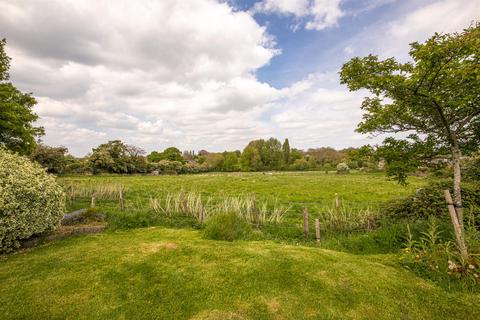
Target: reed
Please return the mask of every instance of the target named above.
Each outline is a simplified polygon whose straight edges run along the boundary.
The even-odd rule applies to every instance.
[[[205,219],[220,213],[234,213],[243,218],[250,223],[260,225],[267,223],[277,223],[281,221],[290,208],[279,205],[277,200],[271,207],[265,202],[259,203],[253,202],[251,196],[245,195],[234,197],[225,197],[219,201],[215,202],[211,197],[202,198],[202,196],[199,192],[191,191],[189,192],[181,191],[176,193],[169,193],[161,198],[150,198],[149,203],[150,209],[157,214],[169,216],[188,216],[193,217],[201,222]]]

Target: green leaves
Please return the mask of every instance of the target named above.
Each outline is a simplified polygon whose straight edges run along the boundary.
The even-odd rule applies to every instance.
[[[361,58],[357,57],[344,64],[340,73],[342,84],[346,84],[351,91],[367,89],[372,95],[364,99],[361,107],[364,112],[362,121],[358,125],[357,131],[363,133],[394,133],[405,132],[419,134],[423,139],[413,135],[409,141],[387,139],[381,150],[387,160],[387,173],[405,184],[406,174],[425,161],[427,155],[431,158],[439,154],[451,153],[455,150],[466,153],[479,148],[480,139],[480,25],[478,23],[460,33],[448,34],[435,34],[423,44],[415,42],[411,44],[410,56],[413,62],[399,63],[393,58],[382,60],[373,55]]]
[[[13,84],[6,82],[2,82],[9,79],[8,71],[10,64],[10,59],[6,54],[4,47],[6,43],[5,39],[0,41],[0,146],[4,146],[9,149],[22,154],[28,154],[35,148],[36,142],[36,138],[44,134],[43,128],[39,127],[34,127],[33,124],[39,117],[32,111],[33,106],[37,103],[34,97],[30,94],[20,92]]]

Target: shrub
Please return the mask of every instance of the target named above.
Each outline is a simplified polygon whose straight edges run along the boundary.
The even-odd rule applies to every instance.
[[[251,226],[243,219],[234,213],[221,213],[213,216],[207,220],[206,225],[204,231],[204,237],[208,239],[217,240],[223,240],[230,241],[249,238],[252,232]]]
[[[292,169],[294,170],[303,171],[308,169],[309,167],[309,163],[303,158],[299,159],[296,159],[292,165],[291,166]]]
[[[480,152],[475,155],[469,158],[464,165],[464,175],[465,179],[478,182],[480,181]]]
[[[60,222],[64,214],[65,195],[62,189],[56,182],[53,176],[48,175],[40,165],[33,163],[25,157],[19,156],[8,151],[0,149],[0,252],[8,252],[20,245],[19,240],[28,238],[33,235],[54,229]]]
[[[350,169],[346,163],[342,162],[338,164],[336,168],[337,172],[337,174],[348,174]]]
[[[452,192],[452,185],[451,181],[446,180],[432,183],[426,187],[417,190],[413,195],[403,198],[391,200],[383,205],[382,211],[389,216],[399,218],[406,218],[423,219],[434,216],[448,219],[449,215],[444,197],[443,190],[448,189]],[[462,196],[465,219],[472,215],[477,224],[480,222],[480,186],[476,184],[462,183]]]

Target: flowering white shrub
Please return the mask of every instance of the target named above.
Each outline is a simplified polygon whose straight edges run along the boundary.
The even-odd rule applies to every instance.
[[[54,229],[60,222],[64,214],[65,195],[62,188],[57,184],[54,177],[47,174],[41,166],[22,156],[17,155],[0,148],[0,252],[8,252],[20,246],[19,240],[28,238],[35,234]]]
[[[349,167],[346,163],[342,162],[343,163],[339,163],[336,168],[337,172],[337,174],[345,174],[349,173],[350,168]]]

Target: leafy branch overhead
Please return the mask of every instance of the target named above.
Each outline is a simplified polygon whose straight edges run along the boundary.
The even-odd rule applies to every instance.
[[[414,140],[407,140],[417,146],[422,143],[425,153],[416,154],[421,158],[427,155],[444,154],[447,147],[451,153],[468,153],[478,148],[480,136],[480,25],[476,24],[460,33],[446,34],[435,34],[424,43],[412,42],[410,52],[411,62],[401,63],[392,58],[382,60],[373,55],[361,58],[357,57],[344,64],[341,71],[341,83],[346,84],[351,91],[367,88],[373,95],[365,98],[361,106],[364,111],[363,119],[356,131],[363,133],[392,133],[407,132],[417,134]]]

